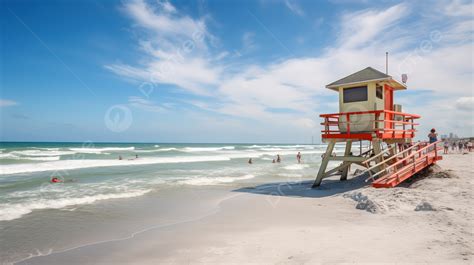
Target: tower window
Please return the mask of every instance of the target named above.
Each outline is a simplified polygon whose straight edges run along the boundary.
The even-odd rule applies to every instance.
[[[383,99],[383,87],[379,85],[376,85],[376,97],[380,99]]]
[[[343,89],[343,103],[366,101],[368,100],[368,97],[367,86],[361,86],[359,87],[355,87],[347,88]]]

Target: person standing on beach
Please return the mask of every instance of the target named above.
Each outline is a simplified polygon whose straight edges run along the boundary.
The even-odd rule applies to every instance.
[[[276,162],[279,163],[281,162],[281,159],[279,154],[277,154],[277,158]]]
[[[437,140],[437,138],[438,134],[437,134],[435,129],[433,127],[428,135],[429,141],[430,144],[436,142]]]
[[[456,150],[456,143],[454,140],[451,144],[452,150],[452,152],[455,152]]]
[[[447,139],[444,139],[444,154],[448,154],[449,148],[449,143]]]
[[[299,164],[300,162],[301,164],[301,157],[302,157],[300,152],[299,151],[296,157]]]
[[[464,142],[460,141],[458,143],[458,149],[459,153],[462,153],[463,151],[463,143]]]

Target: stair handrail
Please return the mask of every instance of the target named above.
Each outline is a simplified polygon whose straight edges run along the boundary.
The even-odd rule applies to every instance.
[[[372,179],[377,176],[381,174],[383,172],[396,166],[400,164],[406,160],[413,157],[423,151],[429,148],[429,147],[436,146],[436,144],[443,142],[440,140],[437,141],[427,145],[416,151],[407,156],[408,157],[403,158],[395,163],[383,169],[371,176]],[[419,141],[418,146],[420,143]]]
[[[365,182],[366,182],[373,179],[375,177],[371,174],[370,174],[371,170],[376,168],[383,164],[384,164],[394,158],[401,154],[403,154],[418,146],[422,142],[418,142],[406,149],[380,162],[371,167],[364,170],[357,176],[359,176],[369,171],[370,177],[365,180]],[[361,163],[364,163],[369,160],[366,160]],[[382,151],[381,155],[383,153]],[[387,150],[389,150],[388,148]],[[373,156],[372,158],[374,158]]]
[[[366,164],[378,157],[384,154],[390,150],[396,147],[395,145],[391,147],[385,150],[384,150],[380,153],[367,159],[368,160],[365,160],[361,163]]]

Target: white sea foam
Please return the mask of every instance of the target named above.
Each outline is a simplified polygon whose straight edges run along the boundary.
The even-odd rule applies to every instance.
[[[53,161],[60,160],[60,156],[43,156],[45,157],[37,156],[26,157],[24,156],[19,156],[11,153],[8,153],[4,154],[0,154],[0,159],[22,160],[28,160],[33,161],[31,160],[38,161]]]
[[[288,149],[277,148],[271,147],[273,148],[262,148],[259,150],[268,151],[283,151]]]
[[[57,151],[60,149],[58,148],[52,148],[38,147],[31,147],[35,149],[46,150],[53,151]]]
[[[245,148],[254,149],[258,149],[268,147],[270,147],[270,145],[253,145],[249,146],[245,146]]]
[[[268,150],[270,151],[275,150],[279,150],[298,149],[315,149],[319,146],[313,145],[252,145],[250,146],[243,146],[246,148],[251,149],[255,149]]]
[[[249,150],[245,151],[241,151],[229,152],[224,155],[227,156],[231,158],[257,158],[263,156],[275,156],[278,154],[282,156],[287,155],[296,155],[298,151],[292,150]],[[301,153],[303,155],[322,154],[323,152],[324,151],[316,150],[302,150]]]
[[[306,168],[310,167],[309,166],[308,164],[292,164],[294,165],[290,165],[283,167],[283,168],[287,170],[300,170]]]
[[[40,157],[49,156],[53,156],[70,155],[74,154],[77,152],[67,151],[47,150],[23,150],[21,151],[12,151],[11,154],[25,156],[42,156]]]
[[[126,192],[122,193],[100,194],[81,197],[73,198],[43,199],[37,199],[27,202],[12,204],[8,203],[0,204],[0,221],[6,221],[16,219],[35,210],[44,209],[58,209],[63,208],[68,206],[84,204],[90,204],[100,200],[113,199],[126,198],[135,197],[143,195],[147,193],[152,190],[146,189],[148,190],[139,190]]]
[[[3,153],[1,154],[0,155],[0,159],[18,159],[19,157],[19,156],[9,153]]]
[[[26,160],[43,161],[55,161],[60,160],[60,156],[49,156],[41,157],[37,156],[39,157],[20,157],[17,159],[22,160]]]
[[[256,176],[249,174],[237,177],[197,177],[180,181],[178,182],[179,184],[194,185],[198,186],[211,185],[216,185],[226,183],[231,183],[237,181],[245,180],[254,178]]]
[[[164,157],[142,158],[130,160],[99,160],[95,159],[73,160],[63,160],[32,164],[20,164],[0,165],[0,175],[37,172],[48,171],[69,170],[87,168],[103,167],[122,166],[130,166],[152,164],[177,163],[205,162],[216,161],[223,161],[230,160],[230,157],[220,156],[182,156],[180,157]]]
[[[161,148],[159,149],[143,150],[135,150],[136,153],[150,153],[161,152],[174,151],[179,149],[175,148]]]
[[[106,151],[131,151],[135,150],[135,147],[106,147],[102,148],[69,148],[69,150],[74,151],[80,153],[99,154]]]
[[[154,145],[155,148],[156,146],[156,148],[161,146],[159,145]]]
[[[233,146],[226,146],[222,147],[185,147],[183,150],[183,151],[188,152],[212,152],[224,150],[233,150],[236,148]]]

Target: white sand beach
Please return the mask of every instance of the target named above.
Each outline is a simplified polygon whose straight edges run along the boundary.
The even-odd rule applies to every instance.
[[[376,189],[369,186],[361,178],[340,182],[336,179],[325,180],[319,189],[311,189],[311,176],[304,176],[308,181],[298,182],[270,183],[257,186],[234,189],[224,193],[212,202],[214,209],[193,219],[146,229],[115,240],[94,243],[25,260],[20,264],[473,264],[473,200],[474,154],[447,154],[428,172],[398,187],[390,189]],[[196,200],[196,208],[201,201]]]

